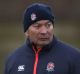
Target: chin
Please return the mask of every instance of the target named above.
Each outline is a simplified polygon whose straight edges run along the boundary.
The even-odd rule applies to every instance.
[[[49,41],[42,41],[37,44],[41,45],[47,45],[51,42]]]

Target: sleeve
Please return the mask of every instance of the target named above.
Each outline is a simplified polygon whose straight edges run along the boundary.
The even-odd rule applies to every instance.
[[[5,74],[10,74],[10,70],[13,64],[11,55],[8,55],[7,59],[5,60],[4,73]]]
[[[8,64],[6,60],[4,68],[4,74],[9,74],[8,69],[8,65],[7,67]]]
[[[73,74],[80,74],[80,52],[75,61],[75,73]]]
[[[70,52],[69,53],[68,57],[69,59],[69,74],[80,74],[80,51],[77,51],[80,49],[75,49]]]

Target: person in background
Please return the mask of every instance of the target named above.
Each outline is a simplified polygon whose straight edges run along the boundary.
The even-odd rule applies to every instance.
[[[54,33],[54,24],[55,20],[54,22],[55,17],[54,14],[49,6],[45,4],[41,3],[35,3],[26,8],[25,12],[24,13],[23,19],[24,33],[26,37],[26,42],[20,47],[19,47],[12,53],[11,54],[8,58],[5,65],[5,73],[3,74],[80,74],[80,52],[75,49],[77,48],[74,48],[69,45],[68,45],[57,38]]]

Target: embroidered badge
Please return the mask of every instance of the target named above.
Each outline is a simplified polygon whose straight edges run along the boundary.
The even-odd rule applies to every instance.
[[[53,62],[49,62],[47,65],[47,69],[45,69],[49,72],[55,71],[54,70],[55,66]]]
[[[25,65],[22,65],[18,66],[18,71],[24,71],[25,67]]]
[[[37,17],[36,18],[36,14],[32,13],[31,16],[31,20],[34,21],[35,21]]]

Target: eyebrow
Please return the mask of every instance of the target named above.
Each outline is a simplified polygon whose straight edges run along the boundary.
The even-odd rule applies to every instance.
[[[45,24],[49,23],[51,21],[47,20],[49,21],[45,22]],[[35,22],[37,23],[33,23],[36,24],[42,24],[38,22]]]

